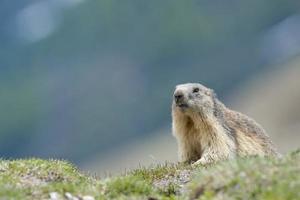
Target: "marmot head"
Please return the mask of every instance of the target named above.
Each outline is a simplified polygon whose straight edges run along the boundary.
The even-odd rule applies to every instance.
[[[185,84],[181,84],[176,86],[173,97],[173,103],[172,107],[174,111],[178,111],[187,114],[196,112],[202,114],[212,114],[214,110],[214,103],[215,93],[210,89],[198,83],[187,83]]]

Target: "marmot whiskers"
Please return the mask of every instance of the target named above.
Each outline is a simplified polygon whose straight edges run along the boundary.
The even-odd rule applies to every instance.
[[[253,120],[246,116],[238,112],[230,110],[222,103],[218,100],[214,92],[210,89],[198,83],[189,83],[176,86],[172,108],[173,127],[173,134],[177,140],[179,148],[179,157],[180,161],[198,164],[206,164],[217,161],[232,158],[239,156],[257,155],[262,156],[275,156],[279,155],[262,127]]]

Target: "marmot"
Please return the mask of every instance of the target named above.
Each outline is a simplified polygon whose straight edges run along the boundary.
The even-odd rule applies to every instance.
[[[279,155],[274,146],[262,127],[252,119],[238,112],[229,109],[222,103],[218,100],[216,95],[213,90],[197,83],[189,83],[185,84],[177,85],[174,94],[174,98],[172,106],[172,123],[173,134],[177,139],[179,150],[179,161],[197,164],[206,164],[226,159],[234,158],[238,156],[258,155],[261,156],[275,156]]]

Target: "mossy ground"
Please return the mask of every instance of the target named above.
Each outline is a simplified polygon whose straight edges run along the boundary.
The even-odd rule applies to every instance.
[[[56,193],[59,199],[68,199],[65,193],[69,193],[74,197],[81,199],[86,196],[94,197],[94,199],[204,199],[264,199],[268,200],[285,199],[300,199],[300,151],[296,151],[280,159],[269,159],[254,157],[227,161],[218,163],[212,166],[200,167],[191,168],[191,166],[182,164],[168,164],[147,168],[136,169],[121,176],[102,179],[95,178],[84,174],[71,164],[65,161],[53,160],[30,159],[18,160],[0,160],[0,199],[50,199],[50,193]]]

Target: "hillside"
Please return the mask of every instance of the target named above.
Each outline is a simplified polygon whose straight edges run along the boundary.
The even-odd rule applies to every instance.
[[[15,160],[0,160],[0,199],[65,199],[74,200],[81,199],[85,200],[102,199],[195,199],[273,199],[300,199],[300,149],[278,160],[260,158],[256,157],[222,162],[212,166],[193,168],[186,165],[179,165],[167,164],[163,166],[157,166],[150,168],[141,168],[125,173],[121,176],[101,179],[84,174],[71,164],[65,161],[33,159]]]

